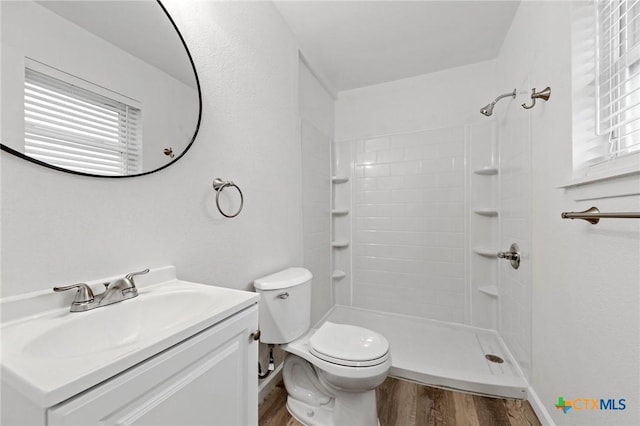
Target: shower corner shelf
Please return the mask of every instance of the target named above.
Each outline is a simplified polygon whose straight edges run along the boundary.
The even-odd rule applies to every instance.
[[[493,249],[485,247],[475,247],[474,246],[473,251],[477,254],[484,257],[497,258],[497,254],[498,250]]]
[[[349,242],[347,241],[333,241],[330,245],[334,248],[345,248],[349,246]]]
[[[498,174],[498,168],[493,166],[486,166],[479,169],[474,170],[474,174],[481,175],[490,176]]]
[[[488,286],[484,286],[478,287],[478,291],[490,297],[494,298],[498,298],[499,296],[498,289],[496,285],[486,285]]]
[[[349,209],[334,209],[330,212],[335,216],[341,216],[349,214]]]
[[[341,270],[335,270],[332,275],[332,278],[337,280],[342,279],[346,277],[346,272],[345,272]]]
[[[331,181],[333,182],[331,183],[338,184],[345,183],[349,181],[349,177],[345,176],[332,176]]]
[[[484,216],[490,217],[494,217],[498,216],[498,210],[494,208],[475,208],[477,209],[473,209],[473,212],[479,215]]]

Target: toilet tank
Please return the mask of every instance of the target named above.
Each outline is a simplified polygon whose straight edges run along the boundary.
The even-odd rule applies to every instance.
[[[260,341],[269,344],[282,344],[291,342],[299,337],[309,329],[310,323],[311,284],[312,274],[306,268],[294,267],[254,280],[254,287],[261,296],[259,304],[259,325],[261,333]]]

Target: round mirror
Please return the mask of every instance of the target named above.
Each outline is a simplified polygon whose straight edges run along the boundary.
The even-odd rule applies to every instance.
[[[65,0],[60,1],[1,0],[1,74],[2,100],[1,149],[32,162],[66,172],[101,177],[130,177],[148,174],[164,168],[176,161],[189,149],[197,134],[201,116],[201,92],[193,61],[180,32],[162,4],[154,0],[137,1]]]

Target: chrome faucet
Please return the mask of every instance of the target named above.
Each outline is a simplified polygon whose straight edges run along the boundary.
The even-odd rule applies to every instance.
[[[124,278],[118,279],[110,283],[104,283],[105,291],[97,295],[94,294],[91,288],[85,283],[80,283],[67,286],[58,287],[54,287],[52,291],[60,292],[76,288],[78,289],[71,305],[70,312],[82,312],[108,305],[136,297],[138,293],[133,276],[149,273],[149,269],[144,270],[127,274]]]

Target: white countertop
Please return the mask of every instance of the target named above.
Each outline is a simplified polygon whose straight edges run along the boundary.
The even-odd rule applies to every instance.
[[[69,313],[69,307],[52,309],[3,323],[0,329],[2,344],[2,356],[1,360],[2,380],[42,407],[55,405],[129,368],[257,303],[260,296],[256,293],[182,281],[160,273],[165,281],[142,286],[138,283],[139,297],[85,312]],[[24,297],[18,303],[28,305],[29,299]]]

